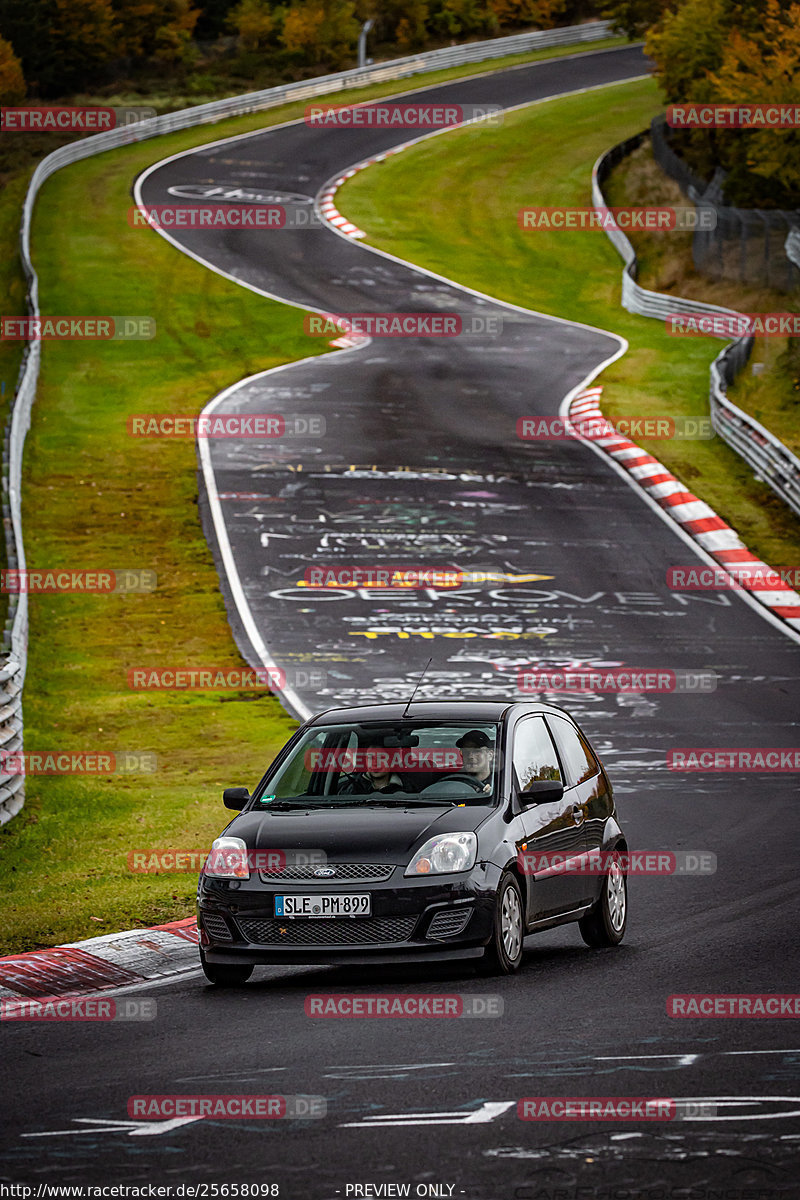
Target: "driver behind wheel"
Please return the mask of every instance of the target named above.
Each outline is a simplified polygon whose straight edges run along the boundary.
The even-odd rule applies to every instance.
[[[366,770],[358,774],[351,775],[341,783],[338,790],[339,794],[368,794],[373,792],[392,793],[405,791],[402,778],[398,774],[384,770]]]
[[[456,746],[461,750],[463,763],[463,773],[473,778],[482,792],[487,793],[492,792],[492,783],[491,779],[494,759],[494,750],[493,743],[483,730],[470,730],[456,741]]]

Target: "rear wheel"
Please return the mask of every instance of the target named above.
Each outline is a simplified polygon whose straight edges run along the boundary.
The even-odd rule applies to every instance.
[[[587,945],[594,948],[620,945],[625,933],[628,913],[626,876],[618,861],[614,858],[603,880],[601,894],[595,905],[579,922],[579,927],[582,938]]]
[[[252,965],[211,964],[206,959],[203,949],[200,948],[200,959],[203,972],[209,982],[220,987],[232,987],[244,984],[250,977],[254,969]]]
[[[486,948],[479,966],[480,973],[505,975],[514,973],[520,966],[522,958],[524,930],[524,911],[521,891],[518,882],[512,873],[506,872],[501,878],[498,889],[492,941]]]

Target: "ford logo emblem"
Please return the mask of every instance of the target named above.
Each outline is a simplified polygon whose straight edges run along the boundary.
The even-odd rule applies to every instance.
[[[329,878],[336,875],[336,870],[331,867],[324,867],[315,869],[313,873],[315,877],[324,878]]]

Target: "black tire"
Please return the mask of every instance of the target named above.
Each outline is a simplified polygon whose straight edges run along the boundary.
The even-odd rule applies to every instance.
[[[218,987],[232,987],[243,985],[250,977],[254,969],[252,965],[242,965],[212,964],[207,961],[204,953],[201,947],[200,952],[201,965],[205,976],[208,981]]]
[[[628,912],[626,875],[615,859],[603,879],[600,897],[590,911],[578,922],[581,935],[585,943],[592,948],[610,947],[619,945],[624,937],[627,925]]]
[[[493,936],[479,963],[479,973],[487,975],[510,975],[517,971],[522,960],[525,925],[524,906],[520,886],[515,876],[510,872],[504,872],[499,882],[494,918]]]

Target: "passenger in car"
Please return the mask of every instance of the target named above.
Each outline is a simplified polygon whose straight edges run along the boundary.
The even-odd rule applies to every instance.
[[[378,792],[389,794],[404,791],[405,787],[402,779],[398,774],[387,771],[366,770],[362,772],[344,777],[339,783],[338,794],[367,794]]]

